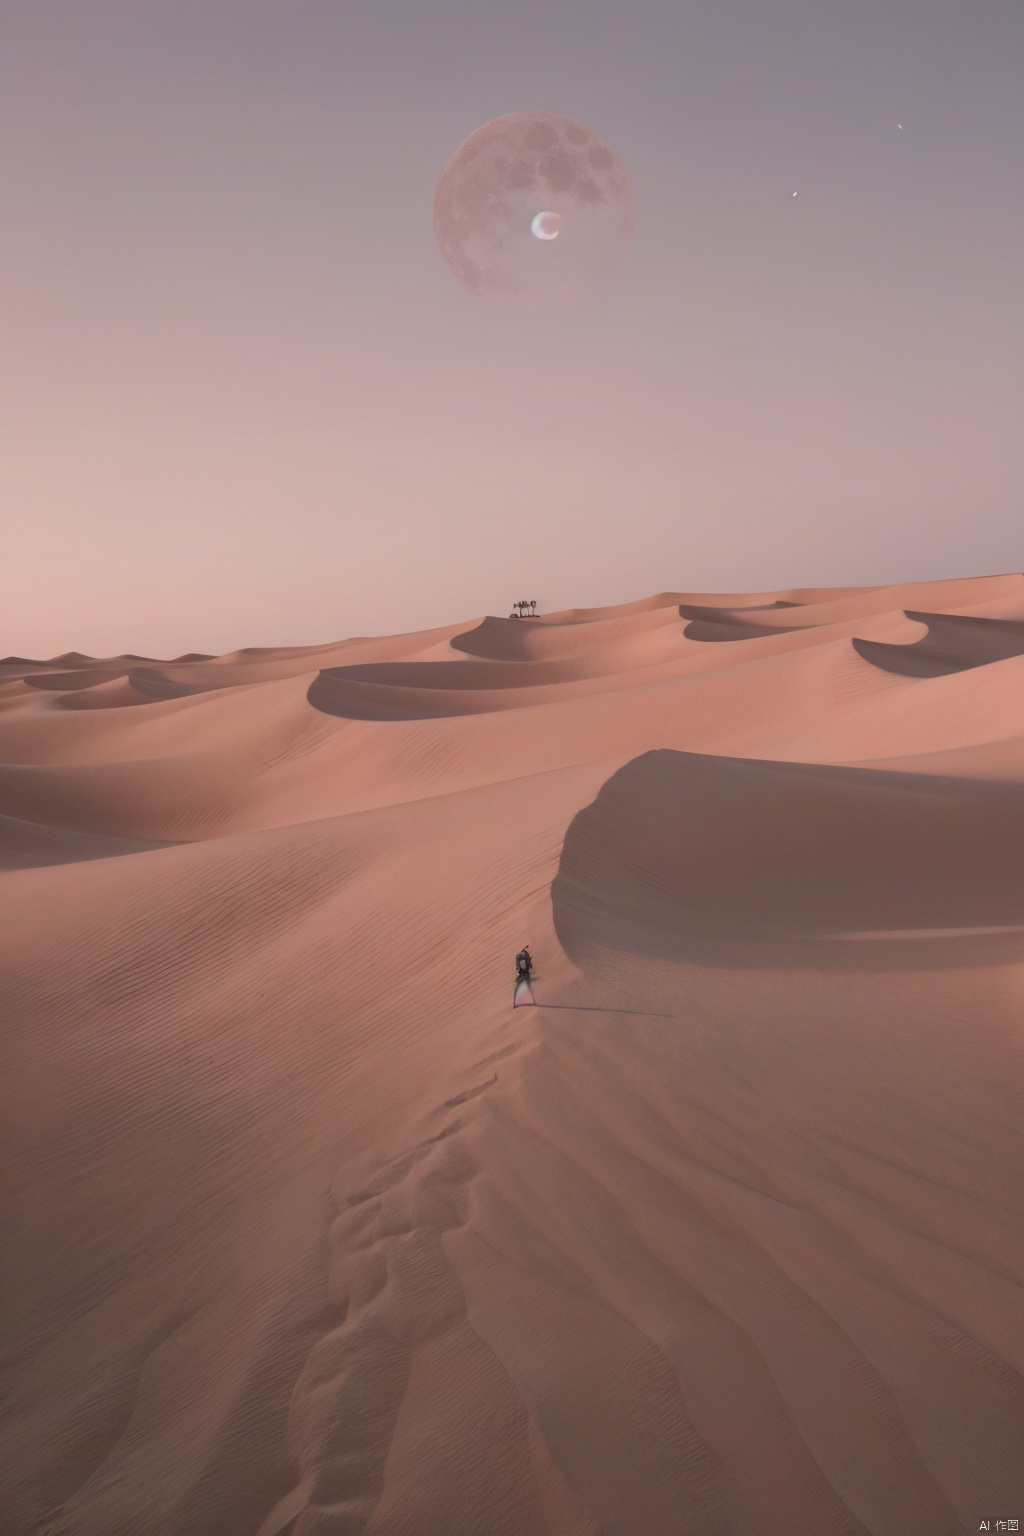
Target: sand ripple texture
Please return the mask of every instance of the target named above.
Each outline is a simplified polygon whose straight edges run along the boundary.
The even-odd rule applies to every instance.
[[[1024,1514],[1024,577],[1010,576],[885,588],[708,595],[680,593],[527,621],[486,618],[419,634],[218,656],[8,659],[0,665],[0,1008],[4,1045],[3,1531],[16,1536],[952,1536]],[[512,1010],[513,955],[530,943],[538,1007]]]

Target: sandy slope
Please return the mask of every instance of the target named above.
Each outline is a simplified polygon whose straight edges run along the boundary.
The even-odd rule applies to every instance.
[[[1024,1514],[1024,577],[1012,576],[877,589],[661,596],[525,622],[488,618],[425,633],[226,657],[9,659],[0,666],[0,1002],[5,1048],[4,1531],[58,1536],[784,1536],[941,1536]],[[530,941],[539,1007],[512,1010],[512,955]]]

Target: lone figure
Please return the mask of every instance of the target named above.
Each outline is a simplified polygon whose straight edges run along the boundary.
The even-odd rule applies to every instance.
[[[517,978],[524,977],[528,980],[531,976],[532,964],[532,958],[529,951],[528,946],[525,946],[516,956],[516,972]]]

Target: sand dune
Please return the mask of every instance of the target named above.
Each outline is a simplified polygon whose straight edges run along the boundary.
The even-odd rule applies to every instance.
[[[5,1047],[3,1528],[14,1536],[607,1536],[947,1536],[1024,1514],[1024,577],[1004,576],[883,588],[663,594],[627,605],[222,657],[8,659],[0,664],[0,1009]],[[530,942],[537,1007],[512,1008],[513,954]]]
[[[910,645],[898,646],[867,640],[855,640],[855,647],[864,658],[901,675],[924,677],[941,675],[1024,654],[1024,622],[962,615],[943,615],[908,612],[907,617],[927,625],[926,638]]]

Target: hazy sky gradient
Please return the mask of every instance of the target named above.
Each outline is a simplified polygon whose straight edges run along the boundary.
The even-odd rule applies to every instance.
[[[626,601],[665,588],[729,590],[892,581],[1022,569],[1024,542],[1024,7],[1020,0],[526,0],[498,5],[481,0],[122,0],[8,0],[0,9],[0,654],[175,652],[304,643],[446,623],[536,597],[544,608]],[[639,229],[626,267],[603,295],[564,315],[527,318],[487,308],[459,287],[435,246],[430,214],[437,176],[456,144],[485,120],[535,107],[585,120],[621,154],[637,188]]]

